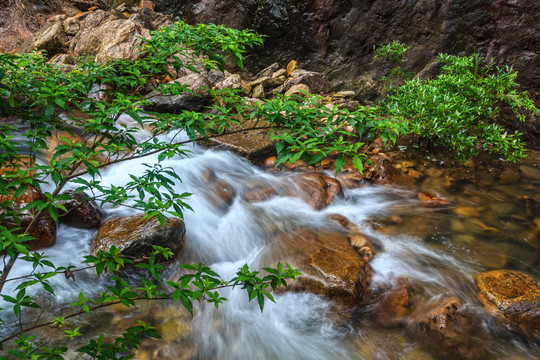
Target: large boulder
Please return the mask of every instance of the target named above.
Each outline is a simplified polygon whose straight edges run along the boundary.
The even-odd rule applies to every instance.
[[[113,245],[118,248],[121,248],[121,253],[127,257],[136,261],[143,260],[147,258],[153,251],[153,245],[169,248],[176,255],[183,247],[185,243],[185,228],[184,223],[181,219],[173,218],[167,219],[165,228],[161,225],[157,218],[149,218],[143,219],[143,215],[131,215],[133,216],[118,217],[112,218],[106,221],[99,229],[91,244],[91,250],[93,254],[97,253],[100,249],[106,251]]]
[[[70,43],[70,49],[75,57],[92,56],[98,62],[103,62],[108,60],[123,59],[134,61],[140,57],[142,41],[142,38],[150,38],[150,30],[144,26],[141,22],[123,18],[120,14],[99,10],[91,13],[82,21],[80,29]]]
[[[329,299],[353,306],[357,305],[365,299],[371,278],[371,273],[369,265],[359,253],[350,245],[348,237],[343,232],[327,230],[323,231],[304,228],[299,228],[289,232],[281,233],[276,236],[272,246],[277,253],[273,256],[283,262],[287,262],[294,268],[298,268],[302,273],[297,282],[290,282],[286,289],[296,291],[306,291],[325,296]],[[275,266],[275,260],[270,259],[268,265]]]
[[[33,35],[31,36],[24,42],[19,50],[19,53],[29,53],[35,50],[43,50],[47,51],[48,56],[51,57],[57,54],[66,52],[69,44],[66,33],[64,31],[64,27],[62,19],[57,21],[53,22],[46,25]]]
[[[475,279],[479,289],[479,293],[478,297],[488,311],[496,316],[505,322],[509,322],[514,329],[524,334],[540,340],[540,287],[537,281],[528,275],[519,271],[503,270],[496,270],[477,275]]]

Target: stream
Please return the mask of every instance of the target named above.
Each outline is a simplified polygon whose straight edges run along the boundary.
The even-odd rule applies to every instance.
[[[332,230],[336,225],[326,217],[331,214],[344,215],[377,244],[378,250],[370,264],[373,275],[370,288],[375,292],[406,277],[409,312],[400,324],[388,327],[373,318],[370,305],[348,312],[321,296],[305,292],[277,293],[275,304],[267,300],[262,314],[255,301],[249,303],[245,290],[222,289],[221,294],[228,299],[217,311],[212,304],[196,303],[193,319],[180,305],[162,302],[137,305],[134,309],[112,307],[75,320],[65,327],[80,326],[85,338],[71,341],[70,347],[75,347],[102,332],[109,336],[122,334],[122,329],[141,319],[157,327],[164,339],[158,341],[144,339],[135,359],[416,359],[453,359],[459,358],[442,348],[438,339],[427,335],[414,321],[432,301],[452,296],[461,299],[463,311],[474,320],[474,336],[467,345],[469,353],[464,359],[540,359],[540,343],[519,336],[486,312],[482,304],[478,301],[474,275],[488,270],[509,269],[524,271],[536,279],[540,277],[539,266],[535,265],[534,230],[524,211],[522,196],[527,195],[540,202],[539,152],[533,152],[523,165],[507,165],[496,159],[478,160],[455,173],[447,172],[448,160],[416,154],[412,148],[395,150],[400,159],[396,166],[418,178],[419,188],[449,200],[450,205],[441,208],[426,206],[417,198],[418,192],[393,186],[368,186],[345,190],[344,195],[322,210],[316,210],[297,197],[276,196],[262,202],[250,203],[237,196],[227,208],[216,207],[209,198],[205,180],[210,175],[231,184],[237,194],[257,183],[279,188],[294,172],[290,170],[277,172],[262,169],[229,152],[209,150],[193,145],[189,157],[166,160],[163,165],[173,167],[183,180],[176,184],[176,191],[193,193],[187,201],[194,211],[185,210],[186,245],[176,262],[181,263],[204,262],[226,279],[234,276],[239,267],[247,263],[253,270],[280,261],[273,234],[301,226],[321,231]],[[56,246],[43,251],[57,265],[76,265],[89,253],[91,241],[97,230],[83,230],[59,225]],[[51,308],[76,301],[79,292],[84,291],[87,296],[99,294],[106,280],[98,281],[88,274],[78,273],[75,283],[58,277],[53,280],[57,303],[50,301]],[[156,156],[115,165],[103,171],[102,183],[127,183],[130,173],[143,173],[142,164],[158,161]],[[107,217],[131,215],[135,210],[123,207],[103,207]],[[172,279],[182,274],[175,264],[168,264],[165,276]],[[14,277],[29,272],[29,267],[19,262],[10,276]],[[53,339],[63,335],[47,329],[45,333]],[[35,296],[47,296],[36,289]],[[10,282],[8,292],[17,285]],[[70,358],[81,358],[74,352]]]

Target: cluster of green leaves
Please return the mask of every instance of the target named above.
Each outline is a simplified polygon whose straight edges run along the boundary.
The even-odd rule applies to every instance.
[[[403,119],[407,122],[410,132],[438,146],[443,146],[451,150],[459,160],[464,161],[478,154],[479,150],[484,150],[514,161],[525,156],[525,151],[518,132],[510,133],[496,122],[503,106],[510,106],[517,118],[522,121],[533,112],[539,116],[540,112],[526,93],[517,91],[518,85],[516,81],[517,73],[507,66],[499,67],[486,63],[480,55],[460,56],[440,54],[436,60],[442,64],[441,73],[435,78],[430,80],[412,79],[405,79],[402,85],[393,88],[391,93],[382,102],[383,111],[391,116]],[[403,61],[403,54],[407,47],[401,46],[388,46],[377,56],[385,56],[395,61]]]

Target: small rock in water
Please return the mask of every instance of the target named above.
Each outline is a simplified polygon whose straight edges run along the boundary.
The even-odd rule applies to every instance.
[[[99,227],[103,218],[103,214],[93,199],[92,201],[87,194],[80,192],[75,193],[73,190],[68,190],[62,194],[71,196],[71,200],[63,200],[58,203],[62,205],[66,208],[67,212],[60,211],[59,216],[59,221],[69,226],[71,226],[84,229],[95,228]]]
[[[505,322],[509,322],[513,329],[527,336],[540,340],[540,287],[537,281],[523,272],[507,270],[496,270],[477,275],[475,279],[479,290],[478,298],[483,303],[487,310]]]
[[[230,184],[223,180],[217,180],[210,184],[207,188],[205,193],[208,200],[216,207],[222,210],[227,210],[232,203],[236,194],[235,190]]]
[[[473,207],[458,207],[453,210],[455,214],[465,217],[479,217],[480,215],[477,209]]]
[[[389,283],[380,285],[374,292],[374,296],[372,300],[374,305],[371,311],[371,316],[376,323],[384,327],[393,327],[397,326],[403,322],[409,311],[408,281],[405,276],[401,276]]]

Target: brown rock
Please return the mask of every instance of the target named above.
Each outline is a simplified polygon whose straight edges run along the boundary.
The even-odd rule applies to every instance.
[[[413,187],[416,183],[415,179],[405,174],[394,167],[391,160],[386,156],[381,154],[377,154],[370,158],[376,171],[377,171],[378,175],[374,180],[374,183],[379,184],[391,184],[409,188]]]
[[[311,93],[310,89],[307,85],[303,84],[292,85],[285,93],[285,96],[299,95],[304,96]]]
[[[146,259],[153,251],[153,245],[169,248],[175,255],[183,248],[185,241],[185,226],[182,220],[175,218],[168,218],[164,229],[156,218],[151,218],[143,219],[143,215],[131,215],[133,216],[118,217],[112,218],[106,221],[99,229],[91,244],[91,251],[94,255],[100,250],[107,250],[113,245],[118,248],[122,248],[121,253],[131,259],[137,261]]]
[[[480,216],[480,215],[477,209],[473,207],[458,207],[453,210],[455,214],[465,217],[476,217]]]
[[[299,197],[316,209],[319,210],[331,204],[337,196],[343,196],[343,191],[339,180],[317,173],[307,173],[293,176],[291,180],[296,186],[293,188],[287,188],[282,191],[280,195],[288,196]]]
[[[496,270],[477,275],[475,279],[478,287],[480,291],[478,297],[488,311],[504,321],[509,322],[514,329],[524,334],[540,340],[540,287],[537,281],[528,275],[519,271],[503,270]]]
[[[449,204],[449,201],[445,199],[438,197],[438,196],[428,192],[419,192],[418,195],[418,199],[424,204],[430,206],[444,206]]]
[[[318,93],[325,90],[326,86],[326,78],[322,73],[309,71],[306,71],[296,77],[294,73],[291,74],[292,78],[289,78],[285,83],[285,90],[287,91],[293,87],[294,85],[303,84],[308,86],[312,93]]]
[[[56,224],[52,218],[46,212],[36,224],[30,234],[34,239],[26,243],[34,250],[49,247],[54,245],[56,241]],[[27,205],[32,202],[38,200],[46,200],[45,196],[36,188],[32,186],[28,186],[24,193],[14,200],[13,195],[0,195],[0,203],[6,202],[10,204],[9,208],[14,211],[18,212]],[[23,230],[18,233],[22,233],[27,226],[31,223],[37,211],[33,210],[22,210],[18,215],[21,224],[18,224],[7,216],[0,224],[8,228],[19,227]],[[0,175],[13,174],[19,169],[27,169],[33,166],[33,162],[29,157],[24,157],[19,161],[5,165],[0,170]]]
[[[346,236],[337,232],[325,231],[315,231],[303,228],[299,228],[291,232],[278,235],[275,240],[277,252],[276,257],[285,261],[303,273],[298,282],[290,282],[286,289],[296,291],[306,291],[322,295],[333,301],[339,301],[349,305],[356,305],[364,299],[371,279],[371,274],[369,266],[350,244]]]
[[[274,167],[276,163],[277,159],[275,156],[271,156],[273,157],[268,157],[268,158],[264,160],[264,166],[267,167]]]
[[[206,189],[205,194],[208,200],[216,207],[225,211],[232,203],[236,194],[236,192],[230,184],[223,180],[216,180],[209,185]]]
[[[286,71],[286,76],[289,77],[291,76],[292,72],[298,68],[298,64],[297,61],[293,60],[291,60],[287,66]]]
[[[90,199],[88,195],[82,192],[74,193],[73,189],[63,192],[63,195],[69,195],[72,199],[59,201],[59,204],[63,205],[66,208],[67,212],[59,211],[59,220],[60,222],[73,227],[85,229],[94,228],[98,228],[103,218],[103,214],[94,200]]]
[[[79,31],[80,27],[80,21],[73,17],[71,17],[66,19],[63,23],[64,31],[66,35],[74,35]]]
[[[265,97],[265,89],[262,84],[258,84],[260,85],[255,86],[252,91],[252,97],[261,99]]]
[[[209,91],[212,86],[211,82],[209,81],[207,77],[201,74],[195,73],[183,76],[174,81],[175,82],[184,85],[188,86],[191,91],[196,94],[203,95],[208,95]]]
[[[408,281],[406,277],[403,276],[396,279],[391,283],[382,285],[374,291],[373,304],[371,311],[371,316],[378,325],[385,327],[395,327],[402,323],[408,314],[409,310]]]
[[[485,349],[477,343],[477,334],[478,330],[463,307],[463,302],[459,299],[455,297],[447,297],[430,300],[427,304],[419,306],[412,315],[413,321],[417,323],[424,332],[423,336],[430,338],[431,344],[436,344],[437,348],[434,350],[447,356],[449,352],[460,359],[479,359],[483,358]]]
[[[345,189],[350,189],[359,188],[367,185],[367,180],[355,169],[346,169],[338,172],[337,178],[342,184]]]
[[[152,11],[155,11],[155,6],[153,2],[148,0],[141,0],[139,4],[139,8],[142,9],[148,9]]]

